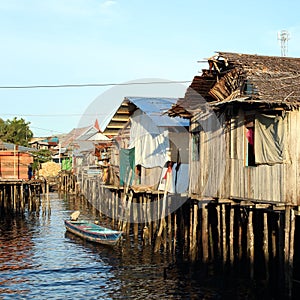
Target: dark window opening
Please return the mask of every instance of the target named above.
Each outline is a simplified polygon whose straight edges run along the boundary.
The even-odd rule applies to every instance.
[[[246,137],[246,166],[255,166],[255,157],[254,144],[255,132],[254,119],[255,121],[254,115],[248,115],[246,116],[245,117]]]
[[[139,163],[137,166],[136,164],[135,173],[135,183],[137,184],[141,184],[141,177],[142,167]]]

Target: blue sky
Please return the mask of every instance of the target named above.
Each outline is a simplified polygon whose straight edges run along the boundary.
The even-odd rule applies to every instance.
[[[0,0],[0,87],[11,86],[74,84],[103,83],[120,83],[153,80],[181,81],[192,80],[206,65],[197,62],[213,55],[217,50],[243,53],[280,56],[280,45],[277,39],[277,32],[284,29],[289,31],[288,56],[300,57],[300,2],[296,0],[278,1],[251,1],[245,2],[233,0],[224,1],[176,0],[171,1],[111,0]],[[31,123],[30,127],[36,136],[44,136],[67,132],[75,127],[87,125],[97,118],[103,127],[108,117],[119,105],[125,96],[182,96],[186,86],[181,84],[181,89],[170,85],[151,86],[101,87],[23,89],[0,89],[0,117],[5,120],[20,116]]]

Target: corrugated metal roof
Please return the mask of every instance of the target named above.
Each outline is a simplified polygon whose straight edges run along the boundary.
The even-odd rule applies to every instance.
[[[142,97],[125,97],[138,108],[149,116],[158,127],[162,127],[185,126],[189,126],[189,121],[181,118],[171,118],[167,115],[165,113],[177,102],[178,98],[154,98],[148,97],[150,98]]]
[[[38,149],[22,146],[16,146],[18,147],[18,151],[21,152],[36,152],[37,150]],[[15,150],[16,145],[11,143],[2,142],[2,143],[4,147],[4,149],[11,150]]]

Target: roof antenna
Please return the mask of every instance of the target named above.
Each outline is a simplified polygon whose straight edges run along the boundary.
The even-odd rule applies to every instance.
[[[278,32],[278,37],[277,37],[281,44],[281,56],[285,57],[286,55],[287,57],[288,47],[288,40],[290,40],[290,35],[288,31],[286,30],[280,30],[282,31]]]

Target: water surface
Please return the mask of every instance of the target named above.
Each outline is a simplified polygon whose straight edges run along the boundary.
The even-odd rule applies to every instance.
[[[79,209],[84,217],[94,219],[91,209],[84,202],[57,196],[54,192],[49,198],[50,208],[46,199],[42,200],[43,204],[39,212],[27,213],[23,216],[18,216],[10,218],[2,216],[0,223],[0,299],[255,299],[255,293],[249,283],[237,280],[228,284],[222,277],[202,278],[201,273],[191,269],[188,264],[175,262],[174,259],[162,254],[153,254],[149,247],[143,247],[137,243],[126,241],[120,246],[112,247],[86,242],[70,233],[66,232],[63,221],[75,210]]]

